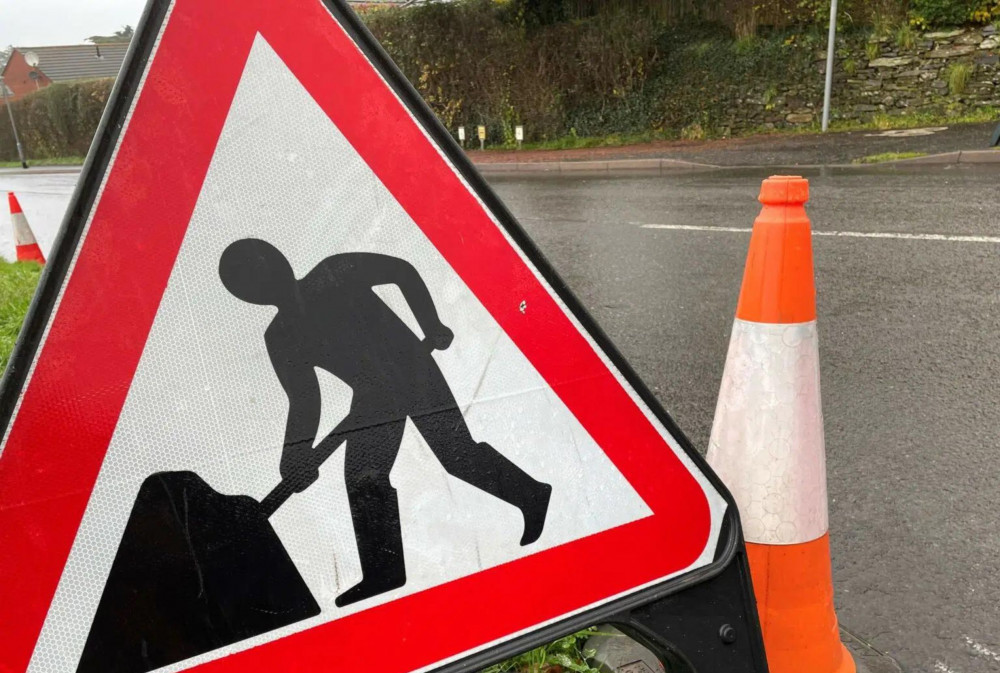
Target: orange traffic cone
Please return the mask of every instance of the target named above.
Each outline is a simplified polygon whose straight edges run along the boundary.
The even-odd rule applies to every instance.
[[[8,196],[17,257],[17,261],[36,261],[44,265],[45,259],[37,242],[31,230],[27,220],[14,193],[10,192]]]
[[[770,673],[855,673],[855,664],[840,640],[834,607],[828,529],[825,452],[821,403],[810,224],[803,205],[808,199],[808,180],[799,177],[777,176],[763,181],[759,199],[764,207],[755,221],[708,452],[708,461],[731,490],[740,511]]]

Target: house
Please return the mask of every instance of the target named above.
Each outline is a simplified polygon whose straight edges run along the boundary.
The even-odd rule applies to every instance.
[[[27,94],[46,87],[55,82],[112,77],[116,77],[121,67],[128,48],[128,43],[90,44],[37,47],[15,47],[0,74],[11,100],[15,100]]]

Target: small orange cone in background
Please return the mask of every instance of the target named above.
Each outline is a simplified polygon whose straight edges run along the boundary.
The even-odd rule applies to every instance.
[[[828,528],[825,452],[821,402],[810,223],[803,206],[808,199],[808,181],[802,177],[776,176],[763,181],[759,199],[764,206],[754,225],[707,457],[710,464],[732,492],[740,512],[770,673],[855,673],[855,663],[840,640],[834,607]]]
[[[17,261],[36,261],[44,265],[45,259],[37,242],[31,230],[27,220],[14,193],[10,191],[8,198],[17,256]]]

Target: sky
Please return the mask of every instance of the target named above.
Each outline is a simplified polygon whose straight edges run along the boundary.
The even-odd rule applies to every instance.
[[[87,37],[95,34],[108,35],[113,33],[124,25],[136,26],[145,5],[145,0],[0,0],[0,49],[8,45],[21,46],[41,46],[83,43]]]

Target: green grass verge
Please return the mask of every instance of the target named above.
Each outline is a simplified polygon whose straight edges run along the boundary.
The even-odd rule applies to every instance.
[[[83,165],[85,157],[61,157],[42,159],[32,159],[29,157],[27,162],[29,167],[36,166],[70,166]],[[21,168],[20,161],[1,161],[0,168]]]
[[[39,279],[42,267],[34,262],[20,262],[12,263],[0,260],[0,371],[5,369]]]
[[[867,156],[856,159],[851,163],[860,164],[872,164],[909,159],[926,156],[926,152],[886,152]]]
[[[898,115],[890,115],[883,113],[876,113],[868,120],[831,120],[829,130],[834,132],[847,131],[888,130],[946,126],[975,123],[994,123],[1000,121],[1000,110],[986,106],[962,114],[952,115],[937,113],[910,113]],[[773,130],[755,129],[741,135],[786,134],[812,134],[821,132],[820,121],[810,124]]]
[[[662,140],[673,140],[679,137],[678,133],[672,131],[660,130],[627,134],[617,133],[604,136],[578,136],[574,134],[552,140],[524,143],[522,149],[529,150],[555,150],[578,149],[601,147],[614,147],[640,144]],[[486,149],[511,149],[510,147],[504,148],[499,147]]]
[[[1000,111],[993,107],[985,106],[965,113],[951,116],[944,114],[916,113],[897,115],[887,115],[883,113],[876,113],[868,122],[862,122],[843,120],[838,120],[831,122],[831,130],[885,130],[915,128],[930,126],[947,126],[959,124],[997,122],[1000,118]]]

